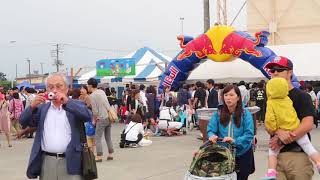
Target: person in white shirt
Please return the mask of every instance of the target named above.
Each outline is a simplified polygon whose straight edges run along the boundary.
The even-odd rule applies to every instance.
[[[140,115],[138,114],[134,114],[131,121],[128,125],[125,130],[126,136],[125,141],[126,139],[126,144],[137,144],[140,146],[148,146],[152,144],[152,141],[147,139],[143,138],[144,136],[148,136],[148,134],[144,132],[144,128],[142,124],[142,119]]]
[[[245,85],[245,82],[244,81],[240,81],[239,84],[238,88],[239,88],[241,95],[242,99],[242,103],[246,106],[247,106],[250,99],[250,94]]]
[[[316,110],[318,106],[318,100],[316,95],[314,91],[313,92],[313,88],[311,84],[307,84],[306,87],[306,91],[310,96],[312,100],[313,104],[315,108]]]
[[[139,88],[140,90],[140,97],[143,104],[143,108],[144,114],[147,112],[148,112],[147,104],[147,100],[145,91],[145,87],[142,83]]]
[[[81,153],[83,149],[82,143],[80,141],[80,124],[91,119],[91,114],[85,104],[79,101],[74,100],[67,98],[68,86],[65,75],[61,74],[53,74],[48,76],[46,83],[47,87],[47,91],[54,94],[54,97],[48,103],[44,93],[38,94],[34,99],[31,105],[27,107],[20,117],[20,124],[24,127],[28,126],[37,128],[37,132],[34,141],[30,156],[29,163],[27,170],[27,177],[34,179],[40,176],[40,180],[82,180],[82,168]]]
[[[26,109],[29,105],[30,106],[34,99],[36,95],[32,93],[35,93],[35,90],[32,88],[27,87],[25,88],[26,102],[25,107]]]
[[[170,136],[173,134],[179,135],[179,131],[182,127],[184,125],[180,122],[177,122],[173,121],[175,117],[179,116],[178,115],[172,107],[172,103],[173,102],[169,101],[167,103],[166,101],[166,106],[160,108],[160,112],[158,126],[159,129],[164,131]]]

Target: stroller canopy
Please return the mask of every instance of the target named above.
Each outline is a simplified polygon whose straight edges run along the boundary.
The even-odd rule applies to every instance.
[[[193,175],[201,177],[216,177],[225,175],[233,173],[235,170],[235,158],[234,145],[233,145],[226,143],[219,142],[218,144],[213,144],[211,143],[205,146],[201,147],[197,155],[194,157],[190,167],[189,172]]]

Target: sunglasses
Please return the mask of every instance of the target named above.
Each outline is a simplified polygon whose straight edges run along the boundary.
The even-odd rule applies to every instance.
[[[288,71],[288,68],[274,68],[270,69],[271,74],[272,73],[275,73],[276,71],[279,72]]]

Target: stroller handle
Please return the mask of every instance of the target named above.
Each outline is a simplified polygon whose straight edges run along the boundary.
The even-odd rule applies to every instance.
[[[209,140],[207,140],[207,141],[203,143],[200,147],[200,149],[202,149],[208,146],[214,145],[213,144],[213,142]],[[223,139],[224,138],[218,138],[216,142],[218,143],[219,142],[223,142]],[[228,142],[224,142],[224,143],[228,144],[232,146],[234,145],[234,143]]]

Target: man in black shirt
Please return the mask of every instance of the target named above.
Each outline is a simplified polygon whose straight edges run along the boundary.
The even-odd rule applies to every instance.
[[[198,81],[199,82],[196,82],[197,89],[194,95],[194,100],[193,107],[195,110],[196,111],[198,109],[205,108],[207,103],[206,101],[207,97],[207,92],[206,94],[205,86],[202,82]],[[197,119],[199,126],[200,130],[202,134],[202,139],[204,143],[207,139],[208,139],[207,134],[206,128],[208,123],[207,120],[198,119],[198,115],[197,118]]]
[[[283,144],[284,146],[281,150],[278,156],[277,173],[278,171],[277,180],[311,180],[313,175],[313,166],[308,156],[304,153],[302,149],[295,141],[304,135],[309,133],[313,129],[314,110],[312,102],[310,96],[306,93],[297,88],[292,85],[291,80],[293,73],[293,66],[292,62],[288,59],[280,56],[281,57],[276,57],[269,63],[266,66],[270,73],[272,78],[276,77],[280,77],[284,78],[288,81],[289,89],[289,97],[293,102],[294,109],[295,109],[300,120],[300,124],[298,128],[291,132],[279,129],[276,131],[276,135],[270,141],[270,147],[273,149],[277,149]]]

